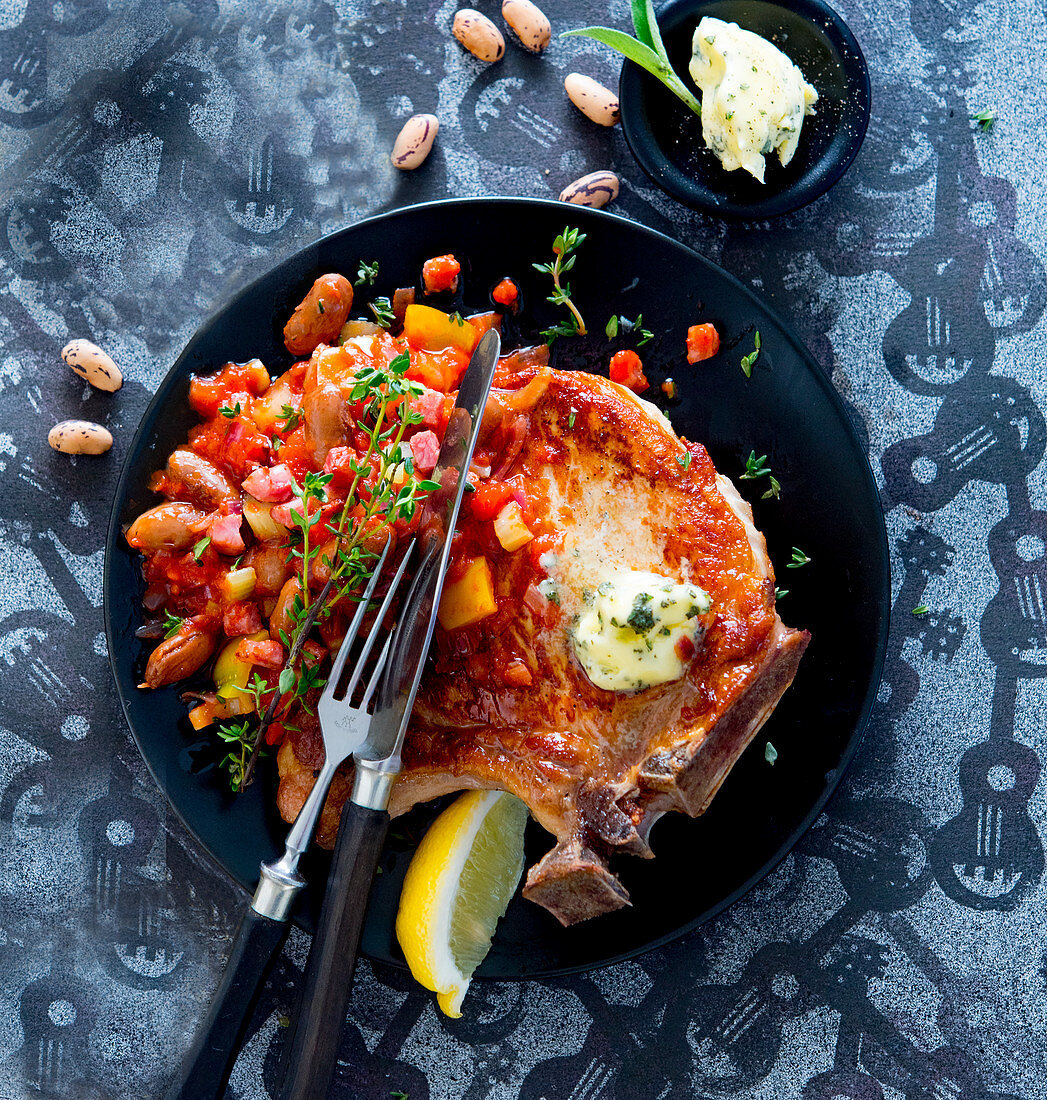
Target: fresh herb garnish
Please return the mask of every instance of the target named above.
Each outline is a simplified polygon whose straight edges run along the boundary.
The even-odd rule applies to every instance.
[[[360,261],[354,283],[354,287],[358,287],[372,285],[375,281],[377,277],[379,269],[379,265],[377,260],[370,263],[364,261]]]
[[[637,634],[645,634],[653,628],[655,621],[655,616],[650,605],[653,601],[653,595],[646,592],[639,592],[634,599],[634,603],[626,622]]]
[[[764,753],[766,762],[770,765],[773,766],[778,758],[778,753],[776,749],[770,741],[767,741],[765,747],[765,751]]]
[[[996,120],[994,112],[989,108],[985,108],[971,115],[971,120],[976,122],[980,131],[986,133],[991,131]]]
[[[676,461],[681,467],[685,471],[689,469],[692,459],[692,454],[686,451],[684,455],[676,457]]]
[[[767,459],[766,455],[756,457],[754,449],[746,460],[745,472],[740,475],[740,480],[750,480],[769,475],[771,471],[769,466],[766,465]]]
[[[685,85],[670,64],[666,50],[662,41],[654,11],[652,0],[632,0],[631,9],[635,38],[617,29],[599,26],[587,27],[567,32],[563,36],[579,35],[592,38],[610,47],[650,72],[697,115],[701,116],[701,104]]]
[[[276,418],[277,421],[283,421],[283,427],[280,429],[283,434],[287,434],[294,430],[300,422],[301,418],[300,410],[286,403],[282,408],[280,413]]]
[[[322,315],[324,315],[326,311],[322,298],[317,300],[317,304],[319,312]]]
[[[752,369],[753,366],[759,356],[761,347],[761,338],[759,330],[754,333],[754,350],[741,359],[741,367],[746,377],[751,377]]]
[[[247,770],[254,746],[254,734],[247,720],[234,723],[219,723],[216,728],[216,736],[230,747],[225,757],[219,762],[219,767],[227,773],[230,787],[234,793],[240,791],[247,782]]]
[[[568,419],[568,425],[569,429],[574,428],[577,413],[577,409],[571,406]]]
[[[762,494],[761,499],[773,498],[778,499],[780,495],[781,485],[772,474],[769,478],[769,488]]]
[[[230,419],[240,415],[241,411],[241,406],[240,402],[236,402],[233,406],[224,405],[218,409],[219,413],[222,417]]]
[[[168,639],[174,636],[182,627],[184,623],[184,619],[165,611],[162,623],[164,632],[163,635],[164,639]]]
[[[205,536],[198,541],[193,547],[192,554],[194,560],[199,562],[202,555],[211,542],[211,536]]]
[[[786,568],[799,568],[804,566],[809,563],[812,559],[805,554],[802,550],[794,546],[792,549],[791,561],[786,564]]]
[[[289,609],[291,628],[279,636],[289,653],[274,688],[260,684],[272,696],[252,733],[250,750],[239,776],[240,789],[251,781],[254,764],[266,730],[276,719],[284,723],[293,705],[309,709],[309,697],[325,685],[320,664],[306,657],[302,649],[319,618],[327,616],[340,601],[354,601],[369,579],[379,556],[372,548],[399,521],[409,521],[429,492],[439,487],[435,482],[397,474],[399,468],[408,466],[401,456],[406,429],[422,422],[422,414],[412,409],[409,400],[423,392],[419,384],[405,377],[410,366],[410,355],[404,351],[387,364],[358,368],[346,403],[357,410],[357,454],[348,464],[352,479],[340,508],[329,497],[330,474],[310,472],[292,483],[291,523],[288,558],[299,584]],[[321,564],[330,577],[322,590],[314,596],[307,581]]]
[[[555,238],[552,247],[554,261],[544,264],[533,263],[534,269],[553,278],[554,292],[545,299],[555,305],[565,306],[569,312],[568,321],[555,324],[541,333],[550,347],[558,336],[586,335],[587,330],[584,320],[571,299],[569,285],[560,278],[573,268],[576,261],[576,251],[587,237],[577,229],[565,227],[564,231]]]
[[[389,297],[376,297],[369,305],[369,307],[373,314],[378,324],[382,327],[387,329],[392,327],[396,319]]]
[[[775,599],[778,600],[789,594],[789,590],[776,587],[775,590]]]
[[[916,607],[912,609],[912,614],[917,615],[923,615],[927,614],[930,610],[928,606],[924,604],[921,604]]]
[[[620,330],[623,334],[635,332],[640,336],[636,346],[641,347],[653,339],[654,333],[643,325],[642,313],[637,315],[636,319],[631,321],[623,315],[612,315],[605,327],[605,332],[608,338],[612,339],[618,335]]]

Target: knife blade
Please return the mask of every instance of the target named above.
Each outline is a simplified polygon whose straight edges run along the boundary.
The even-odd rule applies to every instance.
[[[400,769],[400,752],[435,624],[455,526],[478,433],[500,349],[499,333],[492,329],[481,337],[463,377],[431,480],[439,486],[429,494],[422,519],[422,555],[400,613],[378,695],[378,704],[361,746],[354,752],[355,770],[353,792],[344,805],[327,888],[316,933],[308,958],[299,1003],[292,1025],[281,1100],[314,1100],[327,1094],[331,1086],[370,889],[389,821],[387,809],[391,788]]]
[[[436,621],[439,602],[449,562],[452,536],[467,482],[465,475],[474,453],[478,429],[487,399],[500,347],[499,333],[492,329],[480,340],[461,384],[431,480],[440,486],[427,498],[421,561],[416,571],[399,619],[403,625],[394,637],[378,697],[378,704],[363,744],[354,755],[360,783],[354,785],[353,799],[363,805],[374,804],[364,799],[379,797],[400,769],[400,752]]]

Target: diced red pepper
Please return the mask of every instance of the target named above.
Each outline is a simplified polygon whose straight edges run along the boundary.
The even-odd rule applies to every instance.
[[[446,291],[452,291],[456,289],[458,276],[461,269],[459,263],[452,253],[427,260],[423,265],[422,276],[425,293],[430,294]]]
[[[610,376],[611,380],[628,388],[637,393],[643,392],[650,386],[643,372],[641,359],[636,352],[628,349],[617,352],[612,358],[610,364]]]
[[[693,641],[689,636],[685,635],[678,639],[675,644],[674,648],[679,658],[683,661],[688,661],[694,656],[695,648]]]
[[[712,323],[705,323],[689,327],[686,340],[687,348],[687,361],[692,364],[713,357],[719,351],[720,343],[720,338],[717,330]]]
[[[517,303],[519,295],[518,287],[512,279],[508,278],[504,278],[497,285],[492,292],[492,299],[497,303],[506,307],[511,308]]]

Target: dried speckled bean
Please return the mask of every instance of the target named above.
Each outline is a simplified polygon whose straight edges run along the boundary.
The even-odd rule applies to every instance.
[[[563,189],[559,196],[560,201],[596,208],[602,207],[616,198],[619,192],[619,181],[617,176],[609,171],[604,170],[591,173],[576,180]]]
[[[391,161],[394,167],[403,170],[412,170],[418,168],[428,157],[439,129],[439,122],[436,116],[431,114],[416,114],[407,120],[397,137],[392,150]]]
[[[542,53],[549,44],[551,36],[551,25],[549,20],[541,10],[530,0],[503,0],[501,11],[504,19],[522,46],[531,53]]]
[[[618,96],[591,77],[578,73],[571,73],[564,80],[565,90],[570,100],[584,115],[597,124],[608,127],[615,125],[621,120]]]
[[[505,53],[505,43],[502,34],[491,20],[480,12],[473,9],[466,8],[458,11],[455,15],[452,26],[452,32],[463,47],[479,59],[488,63],[498,61]]]
[[[110,356],[99,347],[86,339],[78,338],[69,342],[61,351],[62,358],[75,373],[96,388],[108,392],[114,392],[122,387],[122,374]]]
[[[112,447],[113,437],[107,429],[98,424],[81,420],[66,420],[55,425],[48,433],[48,443],[54,450],[69,454],[86,454],[95,455],[105,453]]]

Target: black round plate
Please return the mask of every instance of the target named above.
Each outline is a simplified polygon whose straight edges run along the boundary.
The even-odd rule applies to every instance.
[[[654,183],[685,204],[723,217],[756,220],[781,215],[811,202],[841,178],[858,152],[866,131],[870,110],[870,83],[867,67],[856,38],[837,13],[821,0],[674,0],[659,13],[658,22],[671,64],[694,92],[688,72],[693,33],[701,17],[712,16],[763,36],[787,54],[819,92],[816,114],[804,120],[799,146],[790,164],[782,167],[775,154],[768,156],[764,185],[741,169],[727,173],[713,153],[705,148],[700,119],[656,79],[631,61],[623,64],[619,92],[623,131],[635,158]]]
[[[214,759],[190,728],[176,687],[149,693],[136,689],[148,645],[133,636],[142,619],[139,559],[122,540],[122,527],[155,500],[145,483],[195,421],[186,401],[189,375],[257,356],[275,373],[291,364],[280,335],[283,322],[318,273],[355,273],[359,260],[379,259],[378,295],[415,282],[425,258],[452,251],[463,261],[465,305],[483,308],[490,288],[507,273],[521,284],[525,316],[543,328],[557,313],[545,300],[549,280],[530,265],[549,258],[553,237],[569,222],[587,233],[570,284],[594,335],[557,341],[553,364],[605,370],[611,348],[603,329],[611,313],[642,317],[656,337],[642,351],[655,399],[667,374],[675,378],[680,399],[661,403],[680,433],[706,444],[719,470],[737,478],[751,449],[766,455],[782,487],[780,500],[761,500],[762,482],[736,482],[750,499],[787,594],[780,607],[789,624],[810,629],[814,639],[782,704],[731,774],[707,813],[697,820],[669,814],[653,830],[654,861],[623,857],[615,865],[632,897],[632,907],[565,930],[543,909],[516,896],[479,973],[499,977],[532,977],[597,966],[641,952],[691,929],[744,893],[782,859],[824,805],[858,743],[877,689],[887,637],[890,575],[879,498],[864,451],[838,395],[794,334],[747,289],[712,263],[657,232],[602,212],[522,199],[476,199],[426,204],[371,219],[312,244],[250,285],[199,329],[160,386],[129,451],[114,503],[105,561],[105,616],[111,661],[124,711],[146,762],[180,818],[220,865],[242,885],[253,890],[260,862],[281,852],[286,830],[274,807],[275,773],[270,760],[252,787],[234,798],[206,761]],[[410,848],[432,811],[421,807],[395,823],[373,891],[362,947],[369,956],[402,965],[393,921]],[[715,322],[725,347],[715,359],[690,367],[683,356],[686,328],[697,321]],[[328,866],[326,853],[312,853],[304,866],[310,885],[297,914],[301,925],[312,928]],[[551,838],[532,822],[527,839],[529,864],[549,849]],[[763,350],[748,380],[738,364],[759,329]],[[795,545],[812,559],[803,569],[784,568]],[[768,738],[779,752],[773,768],[763,758]]]

